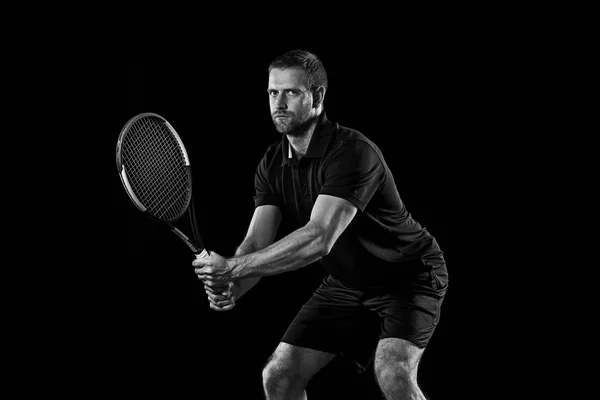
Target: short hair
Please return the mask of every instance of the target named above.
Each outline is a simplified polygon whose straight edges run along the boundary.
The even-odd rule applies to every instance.
[[[309,89],[321,86],[327,89],[328,83],[327,74],[324,65],[317,55],[308,51],[299,49],[295,49],[287,52],[275,58],[270,64],[268,69],[270,74],[272,69],[284,69],[295,68],[300,69],[306,72],[308,80]]]

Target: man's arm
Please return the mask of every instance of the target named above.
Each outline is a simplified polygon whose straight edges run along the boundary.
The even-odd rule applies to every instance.
[[[243,256],[247,254],[256,252],[265,248],[273,243],[281,221],[281,213],[278,207],[271,205],[264,205],[256,208],[246,235],[243,241],[236,250],[234,257]],[[234,282],[232,292],[236,300],[257,284],[261,277],[257,276],[240,279]]]
[[[278,241],[260,250],[245,255],[235,256],[227,260],[232,272],[233,279],[245,279],[278,274],[303,267],[315,261],[329,253],[337,239],[350,223],[357,211],[356,206],[346,200],[338,197],[326,195],[319,195],[313,207],[310,220],[307,224]]]

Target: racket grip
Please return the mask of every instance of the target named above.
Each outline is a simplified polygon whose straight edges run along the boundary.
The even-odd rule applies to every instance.
[[[208,251],[206,249],[202,249],[204,250],[200,253],[199,254],[195,254],[196,258],[200,258],[205,257],[209,255]]]

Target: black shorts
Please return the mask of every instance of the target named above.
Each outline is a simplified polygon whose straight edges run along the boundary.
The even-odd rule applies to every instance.
[[[423,349],[429,341],[440,319],[440,309],[447,287],[447,281],[441,281],[434,272],[421,272],[398,280],[391,288],[374,288],[359,290],[351,287],[328,275],[292,321],[281,341],[293,345],[322,351],[339,355],[349,359],[361,372],[365,371],[372,360],[378,341],[384,338],[400,338],[411,342]]]

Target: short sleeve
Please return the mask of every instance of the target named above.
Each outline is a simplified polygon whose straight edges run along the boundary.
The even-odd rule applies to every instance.
[[[320,193],[342,198],[352,203],[362,212],[385,179],[385,167],[377,151],[367,142],[356,140],[348,143],[338,150],[325,165],[325,180]]]
[[[269,177],[268,158],[266,153],[257,167],[255,174],[254,184],[255,188],[255,194],[254,199],[255,207],[258,207],[262,205],[275,205],[281,207],[282,205],[282,200],[280,195],[276,194],[272,184],[269,181]]]

